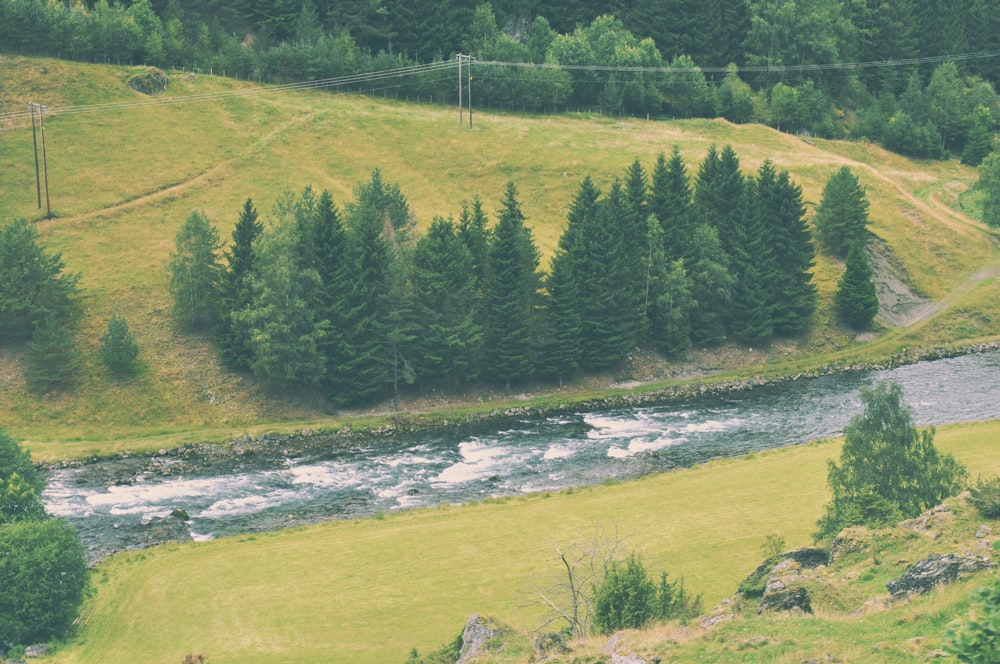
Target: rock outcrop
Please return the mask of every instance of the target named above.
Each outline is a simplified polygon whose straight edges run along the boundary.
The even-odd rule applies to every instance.
[[[894,598],[902,598],[909,594],[925,594],[938,585],[953,582],[979,571],[995,567],[997,563],[985,556],[968,556],[952,553],[941,555],[932,555],[925,559],[910,566],[903,575],[886,583],[886,587]]]

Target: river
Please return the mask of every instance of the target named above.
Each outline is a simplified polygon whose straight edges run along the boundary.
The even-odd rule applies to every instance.
[[[904,400],[919,426],[1000,418],[1000,350],[918,363],[888,370],[846,373],[787,381],[722,396],[701,397],[660,406],[576,413],[520,422],[501,430],[479,431],[474,435],[440,433],[341,447],[325,456],[257,458],[228,473],[185,466],[184,473],[142,472],[124,482],[108,483],[107,475],[88,473],[86,466],[53,470],[42,498],[50,514],[66,518],[78,531],[92,561],[118,550],[136,548],[173,538],[201,540],[334,519],[365,517],[387,512],[593,484],[610,479],[629,479],[717,458],[837,436],[852,417],[862,411],[858,388],[884,379],[902,384]],[[189,519],[171,518],[181,509]]]

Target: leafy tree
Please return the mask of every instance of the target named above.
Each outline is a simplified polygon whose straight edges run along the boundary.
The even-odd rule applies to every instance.
[[[827,481],[833,495],[818,523],[817,541],[829,540],[846,527],[856,525],[879,527],[890,525],[900,519],[913,518],[961,489],[968,473],[952,456],[940,454],[933,443],[934,428],[917,431],[913,424],[911,412],[902,404],[902,388],[897,384],[881,382],[872,387],[860,389],[864,413],[854,417],[844,430],[845,439],[839,463],[829,460]]]
[[[965,146],[961,155],[961,163],[974,167],[978,167],[990,152],[994,133],[994,124],[989,110],[985,106],[980,106],[975,110]]]
[[[30,521],[0,524],[0,551],[5,552],[0,558],[0,633],[6,643],[25,644],[44,642],[67,635],[77,617],[87,584],[87,572],[83,549],[74,530],[62,520]]]
[[[534,373],[532,332],[534,327],[533,311],[540,283],[538,272],[539,256],[530,231],[524,224],[525,219],[517,199],[517,190],[513,183],[508,183],[501,204],[498,222],[493,232],[487,259],[487,268],[484,289],[485,326],[484,341],[485,352],[484,373],[488,378],[507,384],[528,378]]]
[[[126,374],[131,372],[134,367],[133,363],[139,352],[139,347],[126,322],[119,312],[115,311],[109,321],[107,331],[100,339],[99,354],[106,367],[116,374]]]
[[[731,63],[727,69],[727,74],[716,90],[716,110],[721,116],[734,123],[741,124],[752,122],[754,118],[754,105],[753,92],[749,85],[740,79],[736,65]]]
[[[33,520],[41,519],[45,512],[40,496],[45,486],[44,480],[33,465],[29,453],[25,450],[2,429],[0,429],[0,525],[14,521]]]
[[[38,236],[35,227],[25,220],[17,220],[0,228],[0,340],[28,340],[49,317],[67,321],[76,312],[79,274],[64,272],[65,267],[60,254],[48,254],[38,243]]]
[[[979,178],[977,186],[982,192],[983,198],[983,212],[982,219],[989,227],[1000,228],[1000,150],[994,149],[983,161],[978,168]]]
[[[53,316],[48,316],[28,344],[25,360],[25,375],[28,387],[34,393],[44,393],[57,388],[66,386],[73,378],[81,362],[81,354],[74,337],[73,329]]]
[[[188,217],[176,236],[176,249],[170,260],[170,289],[174,302],[173,312],[176,319],[186,330],[199,331],[211,329],[215,323],[219,309],[219,285],[221,274],[217,253],[221,246],[217,230],[203,213],[194,210]]]
[[[835,308],[839,319],[853,329],[864,329],[870,326],[879,308],[879,303],[871,269],[869,265],[867,255],[860,243],[855,243],[847,256],[845,273],[838,282],[838,288],[835,294]]]
[[[869,204],[864,190],[857,178],[847,166],[843,166],[829,178],[824,188],[821,201],[816,211],[815,221],[817,236],[830,252],[839,257],[845,257],[853,243],[858,240],[863,246],[867,244],[868,236],[867,227],[869,223],[868,212]]]
[[[250,307],[252,303],[251,279],[255,270],[256,260],[254,244],[263,232],[263,223],[258,220],[258,214],[251,199],[247,197],[232,234],[232,243],[224,252],[227,265],[221,277],[219,322],[216,335],[220,358],[225,365],[238,369],[249,369],[252,361],[252,354],[248,330],[235,320],[239,312]]]
[[[992,584],[980,587],[971,595],[976,607],[965,621],[957,619],[947,626],[944,636],[944,650],[966,664],[989,664],[1000,660],[1000,582],[994,581]]]

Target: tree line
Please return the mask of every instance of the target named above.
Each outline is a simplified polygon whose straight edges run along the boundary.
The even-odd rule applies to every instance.
[[[281,195],[266,227],[250,198],[245,201],[225,252],[214,224],[200,212],[191,212],[178,234],[170,267],[175,316],[185,329],[213,332],[223,363],[281,387],[304,385],[322,388],[336,404],[345,405],[393,396],[406,387],[458,389],[478,380],[506,386],[534,379],[559,381],[620,363],[640,344],[651,344],[667,355],[682,355],[692,344],[713,345],[730,337],[752,343],[803,333],[809,326],[818,301],[811,273],[816,251],[805,218],[801,190],[784,171],[765,161],[756,174],[744,175],[732,147],[711,147],[692,181],[678,150],[658,157],[649,176],[638,159],[603,192],[588,176],[582,180],[569,208],[565,229],[547,272],[541,270],[540,257],[513,183],[507,184],[492,224],[479,197],[463,204],[458,219],[437,217],[419,237],[405,196],[376,169],[341,210],[328,191]],[[826,238],[866,238],[867,204],[856,179],[847,170],[847,203],[833,194],[821,206]]]
[[[473,54],[478,60],[568,66],[572,69],[476,65],[476,104],[515,110],[584,110],[659,117],[721,117],[831,138],[867,138],[905,155],[928,158],[956,155],[975,166],[989,153],[1000,110],[993,84],[1000,75],[1000,59],[989,54],[997,49],[997,14],[986,0],[964,0],[946,5],[928,0],[844,4],[838,0],[709,2],[633,0],[608,7],[599,3],[558,1],[527,3],[517,1],[416,3],[410,0],[332,2],[325,0],[259,0],[230,3],[177,0],[85,1],[0,0],[0,42],[4,50],[110,63],[185,67],[268,82],[326,79],[453,59],[456,53]],[[449,101],[456,97],[454,73],[446,70],[355,84],[348,90],[414,99]],[[941,62],[942,55],[978,52],[978,57]],[[841,63],[865,63],[862,67],[844,68]]]

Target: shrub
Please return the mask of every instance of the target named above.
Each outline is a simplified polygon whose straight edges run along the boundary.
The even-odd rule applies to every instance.
[[[72,626],[83,598],[87,582],[86,566],[83,549],[74,530],[64,522],[59,520],[11,522],[0,526],[0,604],[0,633],[5,641],[16,644],[27,644],[43,642],[66,635]]]
[[[945,651],[955,656],[959,661],[971,664],[990,664],[1000,661],[1000,582],[996,582],[991,586],[986,586],[978,589],[972,596],[977,605],[972,615],[965,621],[957,620],[951,623],[945,631],[944,644]]]
[[[970,492],[971,496],[970,501],[985,518],[994,519],[1000,518],[1000,476],[995,476],[991,478],[984,480],[980,477],[970,488]]]
[[[100,340],[99,354],[106,367],[113,372],[119,374],[130,373],[133,368],[133,363],[139,352],[139,348],[125,320],[119,313],[115,312],[109,322],[107,331]]]
[[[80,352],[76,344],[72,329],[64,322],[50,315],[36,332],[34,338],[29,342],[25,360],[25,375],[28,387],[33,392],[40,394],[65,386],[71,382],[80,364]]]

